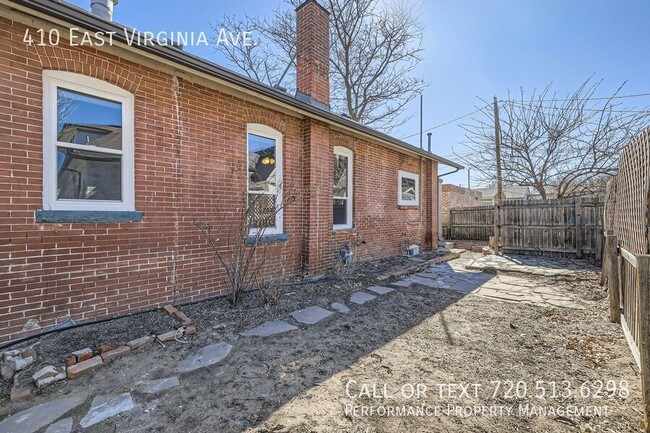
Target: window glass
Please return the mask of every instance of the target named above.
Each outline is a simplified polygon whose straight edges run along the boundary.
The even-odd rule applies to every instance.
[[[252,228],[261,228],[276,227],[276,195],[266,194],[248,194],[248,204],[249,208],[248,215],[250,222]]]
[[[403,201],[416,201],[416,180],[411,178],[402,177],[401,182],[401,196]]]
[[[334,197],[348,197],[348,157],[341,155],[335,155],[334,183]]]
[[[122,172],[121,161],[121,155],[87,151],[58,147],[57,152],[57,199],[94,200],[122,200],[121,187]]]
[[[122,149],[122,106],[120,102],[112,101],[93,96],[87,95],[62,88],[57,88],[57,141],[61,142],[95,146],[118,150]]]
[[[352,199],[353,195],[352,174],[352,167],[353,153],[348,149],[336,146],[334,147],[333,194],[333,228],[336,230],[352,228]]]
[[[254,191],[275,193],[277,189],[276,180],[276,142],[274,139],[248,133],[248,173],[249,177],[248,186],[248,190],[252,192]]]
[[[348,225],[347,210],[347,199],[334,199],[333,208],[333,221],[334,225]]]

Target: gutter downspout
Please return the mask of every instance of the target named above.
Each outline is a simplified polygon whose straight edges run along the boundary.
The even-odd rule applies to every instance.
[[[437,194],[438,200],[437,206],[438,222],[438,239],[442,241],[442,225],[441,212],[442,208],[441,197],[441,191],[442,177],[458,172],[461,168],[455,168],[454,170],[437,176],[438,178],[438,196]],[[428,132],[428,149],[431,153],[431,138],[432,134]]]
[[[454,170],[449,172],[438,175],[438,232],[438,236],[439,240],[443,240],[442,225],[442,221],[441,214],[442,208],[441,192],[441,187],[443,180],[440,178],[457,172],[461,169],[455,168]]]

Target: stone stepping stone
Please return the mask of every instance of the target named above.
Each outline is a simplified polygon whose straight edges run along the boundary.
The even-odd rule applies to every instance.
[[[273,320],[265,323],[257,327],[245,331],[239,334],[245,336],[249,336],[266,337],[298,329],[297,327],[286,322],[279,320]]]
[[[407,288],[411,286],[413,283],[414,282],[408,279],[403,279],[405,280],[401,280],[391,283],[391,285],[399,287],[403,287]]]
[[[116,396],[96,396],[93,400],[90,408],[87,414],[80,420],[80,425],[83,429],[101,422],[107,419],[129,411],[135,407],[130,393],[124,393]]]
[[[438,287],[442,284],[440,283],[428,278],[424,278],[419,276],[414,275],[410,277],[411,281],[412,281],[417,284],[423,285],[430,288],[436,288]]]
[[[345,304],[337,302],[335,302],[331,304],[331,308],[341,313],[347,314],[348,313],[351,311]]]
[[[72,397],[62,398],[34,406],[6,418],[0,422],[0,433],[33,433],[56,420],[66,413],[80,405],[85,401],[85,397]]]
[[[332,312],[321,307],[317,306],[310,306],[310,307],[292,312],[291,315],[295,320],[301,323],[311,325],[315,324],[333,314]]]
[[[350,298],[350,302],[358,304],[363,304],[376,298],[376,296],[368,294],[369,293],[363,292],[356,292],[352,294]]]
[[[202,348],[196,353],[189,356],[177,366],[176,371],[183,373],[191,372],[197,369],[213,365],[223,360],[230,352],[233,346],[223,342],[209,345]]]
[[[155,394],[163,391],[168,389],[180,386],[180,382],[177,376],[172,377],[154,380],[150,380],[142,381],[136,384],[140,390],[144,393],[149,394]]]
[[[432,280],[436,280],[440,278],[440,273],[436,272],[420,272],[413,274],[413,275],[418,277],[432,279]]]
[[[562,300],[546,299],[545,301],[546,303],[556,307],[564,308],[577,309],[583,309],[586,308],[582,305],[576,303],[569,300]]]
[[[383,295],[391,292],[395,290],[393,289],[388,287],[380,286],[372,286],[367,288],[367,290],[371,291],[380,295]]]
[[[70,433],[72,430],[73,422],[73,418],[65,418],[55,423],[50,425],[45,431],[45,433]]]
[[[450,290],[455,291],[461,293],[468,294],[476,290],[476,289],[481,286],[474,283],[461,281],[455,281],[457,282],[452,282],[449,287]]]

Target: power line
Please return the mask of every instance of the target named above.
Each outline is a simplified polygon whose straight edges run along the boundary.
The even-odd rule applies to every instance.
[[[575,99],[577,101],[600,100],[622,99],[640,97],[650,97],[650,93],[641,93],[637,94],[623,95],[608,97],[601,97],[583,98]],[[479,112],[483,110],[491,104],[486,104],[486,105],[471,112],[453,119],[424,130],[422,132],[428,132],[450,124]],[[566,108],[558,107],[544,106],[541,108],[552,109],[560,109],[576,111],[580,110],[598,112],[602,111],[601,109],[589,108],[577,109],[579,108]],[[530,102],[564,102],[574,100],[573,98],[568,98],[566,99],[550,99],[534,100]],[[623,113],[650,113],[650,110],[611,110],[612,112]],[[510,102],[524,106],[528,104],[528,101],[524,101],[511,99],[505,99],[498,102]],[[400,138],[403,140],[417,136],[421,133],[419,132]]]
[[[623,95],[607,97],[600,97],[578,98],[554,99],[547,99],[535,100],[538,102],[560,102],[574,100],[578,101],[593,100],[603,100],[618,99],[622,99],[638,97],[650,97],[650,93],[641,93],[639,94]],[[506,101],[518,102],[518,100],[507,99]]]
[[[609,110],[605,108],[597,109],[599,108],[578,108],[550,106],[539,106],[539,108],[560,110],[575,111],[586,111],[599,112],[604,111],[618,113],[650,113],[650,109],[640,110]],[[535,107],[535,103],[540,101],[528,101],[506,100],[501,101],[506,102],[512,103],[524,108],[531,104]]]
[[[447,125],[467,117],[481,111],[486,108],[489,104],[486,105],[476,110],[448,121],[432,127],[424,130],[421,132],[427,132]],[[403,140],[416,136],[420,134],[420,132],[419,132],[400,138]]]

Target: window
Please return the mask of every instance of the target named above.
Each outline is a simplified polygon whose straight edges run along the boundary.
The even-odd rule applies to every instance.
[[[45,210],[134,211],[134,168],[133,151],[134,141],[133,96],[124,90],[103,81],[73,73],[58,71],[44,71],[43,118],[43,149],[44,155],[43,184],[43,206]]]
[[[247,134],[248,196],[249,216],[251,220],[251,231],[256,232],[263,229],[265,234],[279,234],[283,232],[282,221],[282,193],[281,189],[282,171],[282,133],[267,126],[258,124],[249,124]]]
[[[398,175],[398,205],[409,206],[419,206],[419,175],[399,170]]]
[[[348,149],[336,146],[334,149],[334,164],[333,187],[333,226],[334,230],[352,228],[352,203],[353,181],[353,153]]]

